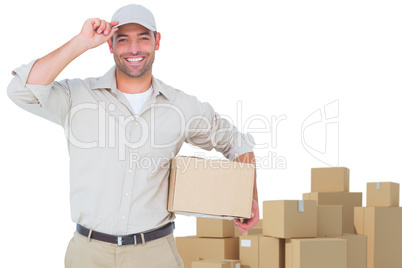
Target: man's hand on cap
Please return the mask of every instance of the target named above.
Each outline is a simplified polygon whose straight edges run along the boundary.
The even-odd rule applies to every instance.
[[[83,46],[86,46],[86,49],[94,48],[104,43],[111,38],[118,29],[118,27],[112,28],[118,24],[118,21],[108,22],[104,20],[97,18],[92,18],[87,20],[86,20],[79,35],[77,35],[81,38]]]

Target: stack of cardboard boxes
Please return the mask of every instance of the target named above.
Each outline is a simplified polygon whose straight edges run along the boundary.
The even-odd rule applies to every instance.
[[[334,168],[312,168],[311,173],[311,193],[307,193],[303,194],[303,200],[315,200],[318,206],[331,206],[337,205],[342,206],[342,233],[354,233],[354,207],[362,207],[362,192],[356,193],[349,192],[349,180],[350,172],[348,168],[340,167]],[[332,209],[327,207],[322,207],[321,211]]]
[[[249,262],[257,263],[259,262],[266,263],[263,267],[271,267],[267,265],[276,258],[279,263],[278,253],[274,250],[284,249],[284,246],[275,245],[275,243],[284,243],[276,239],[262,236],[263,222],[261,218],[258,224],[247,232],[242,234],[237,229],[232,220],[198,217],[197,220],[196,236],[182,237],[177,237],[176,240],[177,247],[186,268],[212,268],[217,267],[222,268],[227,267],[240,268],[240,259],[244,259],[242,266]],[[248,249],[243,249],[241,255],[239,253],[239,238],[243,247]],[[261,255],[258,251],[263,251]]]
[[[354,209],[354,221],[357,234],[367,235],[367,268],[398,268],[402,267],[402,209],[399,205],[399,183],[384,182],[382,183],[367,183],[367,207],[358,207]]]
[[[232,264],[228,267],[240,268],[239,255],[239,238],[235,236],[233,220],[218,219],[198,217],[197,220],[197,236],[177,237],[176,240],[177,249],[183,260],[185,268],[197,267],[198,268],[226,267],[226,264]],[[237,260],[237,262],[228,262],[230,260]],[[193,261],[198,263],[192,266]],[[239,267],[234,266],[237,263]],[[215,262],[208,262],[211,260]]]
[[[402,210],[399,206],[399,184],[393,183],[376,183],[367,185],[367,207],[362,207],[362,193],[349,193],[349,168],[313,168],[311,174],[311,193],[303,193],[303,200],[263,201],[263,211],[264,221],[260,220],[259,225],[244,234],[240,234],[232,221],[221,219],[197,218],[197,236],[176,238],[177,248],[184,262],[186,268],[240,267],[245,268],[345,268],[402,268]]]
[[[242,266],[249,268],[267,267],[278,268],[332,268],[344,268],[348,267],[359,268],[366,268],[366,236],[355,234],[353,225],[354,207],[362,207],[362,193],[349,193],[349,170],[345,168],[321,168],[312,170],[311,179],[312,192],[303,195],[303,200],[263,201],[263,234],[259,236],[241,236],[240,241],[240,261]],[[261,241],[267,241],[271,241],[271,247],[267,249],[255,248],[251,245],[261,245]],[[264,261],[269,254],[269,261]],[[274,256],[270,255],[275,252]]]
[[[287,208],[290,214],[299,221],[303,221],[303,226],[310,226],[311,230],[308,233],[306,227],[299,228],[300,224],[292,220],[291,216],[287,216],[288,223],[293,222],[287,233],[281,237],[286,239],[285,246],[285,268],[313,268],[326,267],[341,268],[345,267],[362,268],[366,268],[366,237],[361,235],[356,235],[354,228],[354,207],[362,207],[362,193],[353,193],[349,192],[349,180],[350,172],[348,168],[340,167],[338,168],[313,168],[311,171],[311,193],[307,193],[303,194],[303,200],[298,201],[298,207],[295,206]],[[265,202],[264,201],[264,215],[270,211],[265,208]],[[313,226],[315,220],[316,224],[316,229],[315,237]],[[306,207],[306,202],[314,202],[314,205],[310,204]],[[266,235],[271,233],[268,229]]]

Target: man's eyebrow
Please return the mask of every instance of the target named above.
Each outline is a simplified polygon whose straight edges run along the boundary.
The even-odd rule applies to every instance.
[[[151,36],[150,32],[144,32],[137,35],[139,36],[143,36],[144,35]]]
[[[146,35],[147,36],[151,36],[150,32],[141,32],[143,33],[139,33],[138,36],[142,36]],[[116,36],[116,40],[117,39],[121,37],[128,37],[128,35],[124,34],[119,34]]]
[[[128,37],[128,35],[120,34],[119,33],[116,37],[116,39],[120,38],[121,37]]]

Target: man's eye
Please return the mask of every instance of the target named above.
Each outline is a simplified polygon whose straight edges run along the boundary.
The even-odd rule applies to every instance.
[[[126,42],[128,40],[126,39],[119,39],[118,42]]]
[[[142,37],[141,40],[149,40],[149,38],[147,37]]]

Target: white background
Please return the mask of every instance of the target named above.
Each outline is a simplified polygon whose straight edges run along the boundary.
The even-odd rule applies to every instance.
[[[310,168],[328,166],[309,154],[303,146],[301,137],[302,123],[315,111],[334,101],[339,102],[339,117],[334,119],[339,125],[339,165],[351,168],[350,191],[362,192],[365,205],[366,182],[387,181],[401,182],[400,162],[402,109],[400,103],[402,60],[402,5],[400,1],[254,1],[151,1],[137,1],[153,11],[162,36],[161,49],[157,52],[154,67],[155,76],[167,83],[212,104],[217,111],[232,118],[238,128],[243,129],[247,118],[268,118],[283,115],[287,117],[277,125],[277,148],[271,146],[271,133],[254,133],[256,143],[270,143],[270,147],[255,150],[256,158],[268,159],[270,152],[286,160],[286,169],[278,169],[274,166],[259,168],[258,183],[260,206],[263,200],[282,199],[301,199],[302,193],[310,191]],[[11,70],[57,48],[79,32],[84,21],[90,17],[101,17],[109,20],[115,10],[130,1],[71,1],[21,0],[1,4],[0,11],[2,20],[0,89],[1,143],[0,195],[2,244],[0,267],[62,267],[66,247],[75,227],[69,217],[69,162],[65,138],[61,127],[21,110],[8,99],[6,89],[11,77]],[[113,64],[113,58],[105,44],[77,58],[57,79],[103,75]],[[175,236],[195,235],[195,218],[178,216]],[[325,144],[325,125],[318,125],[306,132],[310,146],[317,148]],[[238,100],[242,105],[242,122],[236,118]],[[261,129],[264,125],[262,120],[254,120],[250,126]],[[193,154],[196,150],[185,145],[182,154]]]

